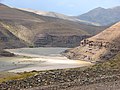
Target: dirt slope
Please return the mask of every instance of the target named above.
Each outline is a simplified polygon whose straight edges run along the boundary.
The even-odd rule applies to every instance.
[[[119,45],[120,41],[120,22],[117,23],[109,28],[98,34],[90,38],[86,39],[82,41],[81,40],[80,46],[70,50],[65,51],[64,55],[65,55],[69,58],[84,60],[87,60],[93,62],[103,60],[105,60],[103,59],[107,60],[117,54],[120,50],[120,43]]]

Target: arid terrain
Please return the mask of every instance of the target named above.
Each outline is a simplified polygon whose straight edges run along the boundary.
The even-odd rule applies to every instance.
[[[1,45],[3,48],[20,47],[26,47],[24,46],[30,47],[28,46],[35,47],[43,46],[62,47],[72,47],[79,46],[79,42],[84,39],[91,36],[96,34],[108,27],[109,26],[105,27],[101,26],[102,27],[90,25],[78,22],[71,21],[57,18],[55,17],[51,17],[39,15],[31,12],[24,11],[14,8],[12,8],[2,4],[0,4],[0,32]]]
[[[118,53],[120,50],[120,45],[119,47],[120,39],[119,41],[120,35],[120,22],[117,23],[109,28],[94,36],[90,38],[88,38],[82,41],[81,42],[80,46],[73,49],[67,50],[63,54],[69,58],[74,59],[84,60],[94,62],[99,61],[108,60],[117,54],[118,54]]]
[[[5,89],[10,90],[30,90],[69,90],[67,89],[73,90],[73,88],[76,90],[86,90],[84,89],[91,90],[96,90],[94,89],[101,90],[110,90],[108,89],[117,90],[115,89],[119,90],[120,70],[120,66],[119,68],[120,62],[119,64],[120,56],[119,54],[113,58],[109,61],[103,62],[105,63],[100,63],[90,67],[78,68],[70,69],[56,70],[44,71],[38,72],[34,71],[32,72],[19,74],[19,76],[17,76],[6,78],[9,79],[15,79],[13,80],[6,82],[4,82],[0,84],[0,88],[3,90]],[[18,80],[14,80],[16,79],[20,79]]]
[[[88,12],[81,15],[77,16],[78,19],[85,20],[85,21],[97,23],[98,25],[102,25],[102,26],[110,24],[108,25],[111,25],[112,24],[120,21],[120,15],[119,17],[120,11],[120,6],[115,6],[117,7],[108,8],[98,7],[92,10],[91,10]]]
[[[36,10],[23,8],[16,8],[10,7],[1,3],[0,4],[0,90],[120,90],[120,30],[120,21],[119,17],[120,11],[120,6],[117,7],[106,9],[99,7],[79,16],[69,16],[59,13],[55,12],[43,11]]]

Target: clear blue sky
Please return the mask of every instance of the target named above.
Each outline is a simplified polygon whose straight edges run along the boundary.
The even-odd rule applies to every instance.
[[[2,2],[3,3],[10,6],[21,8],[29,8],[37,10],[50,11],[61,13],[68,15],[79,15],[84,13],[94,8],[99,7],[109,8],[111,7],[120,6],[120,0],[1,0]]]

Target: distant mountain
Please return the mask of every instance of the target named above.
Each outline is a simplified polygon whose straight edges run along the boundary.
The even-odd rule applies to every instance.
[[[120,49],[120,22],[117,23],[109,28],[94,36],[90,38],[86,39],[82,41],[81,42],[80,46],[73,49],[72,49],[65,51],[64,55],[65,55],[69,58],[76,59],[85,60],[93,62],[104,60],[108,60],[119,53]]]
[[[120,6],[116,6],[118,7],[110,8],[107,9],[99,7],[92,10],[86,13],[76,17],[78,18],[78,19],[87,21],[91,22],[98,23],[101,25],[109,25],[117,22],[120,21]]]
[[[107,27],[101,27],[90,25],[88,25],[81,23],[71,21],[53,17],[45,16],[36,14],[32,12],[29,12],[6,6],[7,5],[0,4],[0,29],[1,33],[0,35],[0,39],[3,40],[0,44],[2,47],[3,48],[14,47],[33,46],[37,46],[37,47],[42,46],[46,46],[65,47],[73,47],[78,46],[80,41],[95,34],[100,32],[106,28]]]
[[[62,14],[54,12],[41,11],[29,9],[22,8],[18,8],[21,10],[28,11],[28,12],[32,12],[39,15],[46,16],[53,17],[66,20],[77,22],[86,24],[91,25],[99,26],[100,25],[96,23],[83,20],[81,20],[75,17],[69,16]]]
[[[41,11],[39,10],[40,11],[36,10],[29,9],[20,8],[18,9],[22,10],[35,13],[36,14],[46,16],[58,18],[65,19],[76,21],[77,19],[75,20],[75,18],[72,18],[66,15],[54,12]],[[79,20],[80,19],[78,19],[78,20]]]

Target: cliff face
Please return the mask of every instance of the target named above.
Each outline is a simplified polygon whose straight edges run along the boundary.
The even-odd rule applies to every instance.
[[[79,46],[79,42],[82,40],[87,38],[91,36],[87,35],[83,35],[79,36],[75,35],[67,36],[57,36],[46,34],[46,35],[39,37],[36,38],[36,40],[34,40],[34,43],[35,47],[42,47],[40,46],[44,47],[48,47],[46,46],[51,47],[74,47]]]
[[[118,23],[109,28],[98,34],[90,38],[86,39],[82,41],[81,40],[80,46],[70,50],[65,51],[64,54],[66,56],[69,58],[76,59],[85,60],[93,62],[103,60],[107,60],[116,55],[120,50],[120,43],[119,45],[120,41],[120,22],[118,22]]]

